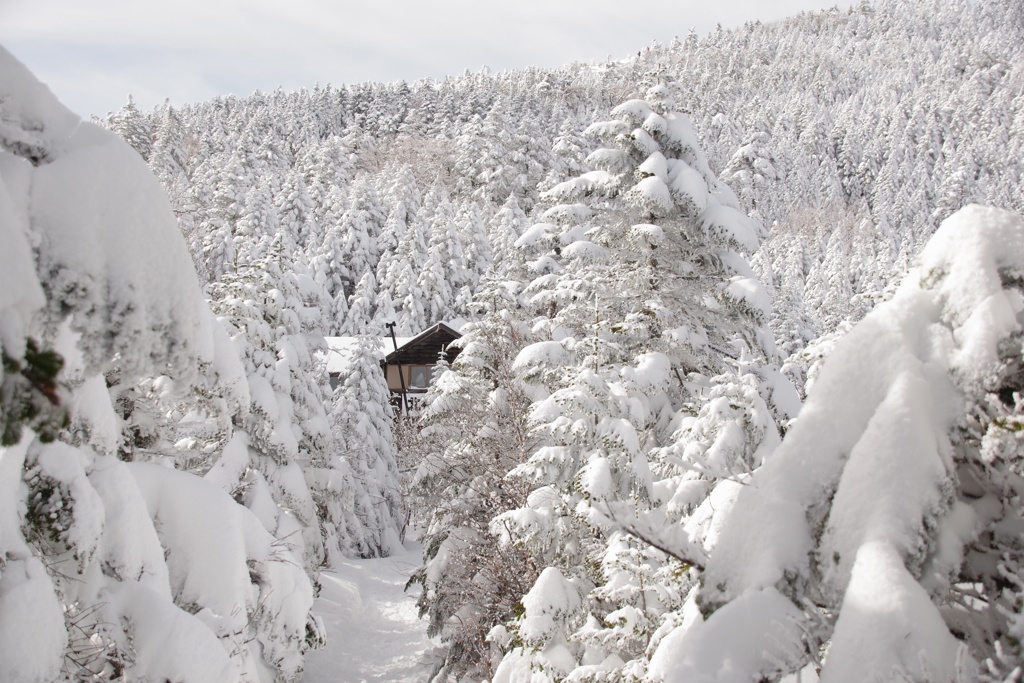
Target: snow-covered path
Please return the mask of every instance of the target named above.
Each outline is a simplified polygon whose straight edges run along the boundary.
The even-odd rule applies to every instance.
[[[426,622],[418,619],[415,603],[418,591],[403,592],[404,586],[410,574],[421,561],[420,543],[408,542],[404,552],[387,558],[367,560],[347,560],[334,571],[321,573],[322,590],[314,608],[324,621],[328,635],[327,647],[307,654],[303,683],[418,683],[425,680],[427,673],[422,663],[423,653],[434,645],[425,635]]]

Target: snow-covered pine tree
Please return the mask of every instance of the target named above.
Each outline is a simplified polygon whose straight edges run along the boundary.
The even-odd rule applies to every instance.
[[[728,658],[737,676],[773,679],[802,669],[819,670],[822,681],[908,680],[923,681],[1014,680],[1020,663],[1019,534],[1005,532],[1021,523],[1019,495],[1009,481],[1018,475],[1024,292],[1024,219],[1002,210],[971,206],[944,222],[890,302],[881,304],[842,339],[827,359],[798,421],[774,455],[739,494],[703,576],[698,602],[703,615],[665,637],[651,663],[650,680],[666,681],[713,675]]]
[[[275,199],[281,228],[292,243],[303,249],[310,244],[319,245],[322,240],[321,226],[317,224],[312,200],[304,177],[297,169],[293,169],[285,175],[283,184]]]
[[[679,410],[700,408],[700,371],[714,375],[728,368],[725,361],[752,353],[766,360],[773,351],[770,333],[764,329],[770,301],[743,257],[757,249],[764,229],[739,211],[734,194],[712,174],[686,115],[673,110],[669,88],[655,85],[644,100],[631,100],[613,109],[614,120],[593,125],[588,131],[605,144],[587,158],[597,169],[555,186],[541,198],[561,202],[542,214],[548,222],[527,230],[519,244],[539,240],[555,249],[532,263],[541,275],[525,289],[532,307],[550,317],[534,325],[552,339],[525,347],[512,365],[541,397],[530,410],[530,427],[542,446],[511,474],[534,487],[525,506],[496,516],[491,529],[527,549],[539,564],[553,566],[585,597],[547,628],[537,631],[529,614],[510,625],[522,643],[510,650],[493,679],[507,681],[533,670],[554,680],[571,674],[583,680],[643,671],[645,651],[662,616],[682,605],[687,565],[701,566],[704,553],[680,531],[650,532],[675,523],[660,509],[672,496],[672,479],[663,470],[659,489],[650,469],[650,457],[673,441],[694,439],[684,431],[673,435]],[[744,433],[743,418],[736,416],[730,432]],[[753,396],[763,404],[754,379]],[[548,597],[531,592],[540,605]]]
[[[528,219],[514,196],[510,196],[495,215],[489,222],[488,229],[488,239],[491,245],[492,259],[488,272],[484,275],[500,281],[511,274],[510,264],[516,262],[517,254],[515,244],[525,231],[528,226]]]
[[[483,276],[493,260],[493,251],[487,227],[481,213],[480,205],[476,202],[468,202],[461,206],[456,217],[456,221],[464,253],[465,272],[462,280],[457,288],[453,286],[453,290],[457,292],[457,308],[466,312],[475,293],[479,290]]]
[[[780,176],[775,167],[772,154],[768,149],[770,142],[768,133],[758,131],[749,136],[748,140],[733,154],[721,175],[721,179],[729,185],[743,202],[756,213],[758,208],[758,196],[771,190],[771,186]]]
[[[238,224],[246,213],[245,200],[252,181],[241,156],[236,150],[222,166],[207,167],[205,180],[210,190],[208,202],[202,207],[201,216],[202,247],[205,264],[210,281],[219,280],[224,273],[234,270],[236,263],[235,235],[238,231]]]
[[[403,333],[410,333],[423,329],[423,316],[416,285],[419,264],[427,253],[428,228],[421,214],[422,199],[411,168],[403,167],[396,176],[387,194],[394,202],[378,241],[381,251],[376,270],[376,280],[379,299],[375,321],[380,326],[390,322],[398,322]]]
[[[108,114],[107,127],[119,135],[148,162],[153,148],[153,133],[150,121],[139,111],[133,97],[129,95],[126,103],[119,112]]]
[[[384,246],[383,241],[379,239],[387,218],[376,192],[365,178],[352,186],[349,199],[349,206],[342,218],[342,224],[346,229],[345,252],[348,256],[349,269],[356,283],[366,272],[376,270]]]
[[[337,224],[329,229],[327,234],[331,245],[332,276],[336,283],[330,294],[336,298],[351,296],[356,284],[365,274],[374,270],[378,252],[373,236],[380,226],[373,224],[374,217],[368,206],[368,198],[358,195],[338,218]],[[338,317],[338,323],[342,322],[345,317]],[[324,253],[328,253],[326,247],[328,243],[326,239]]]
[[[311,614],[313,587],[292,554],[264,530],[255,516],[215,485],[191,473],[145,463],[124,463],[116,455],[122,425],[114,409],[104,375],[116,376],[124,388],[143,383],[147,375],[163,375],[162,392],[166,398],[184,394],[203,382],[195,376],[217,357],[210,316],[202,302],[195,274],[165,196],[139,156],[113,134],[77,119],[17,61],[0,48],[0,227],[4,241],[0,311],[5,396],[0,417],[4,436],[0,450],[0,553],[3,557],[0,592],[0,679],[16,681],[88,680],[295,680],[301,672],[303,653],[318,630]],[[70,429],[61,433],[33,417],[24,399],[37,403],[33,391],[73,412]],[[63,355],[67,374],[53,383]],[[28,247],[29,234],[41,239],[35,253]]]
[[[348,227],[344,223],[344,216],[339,213],[345,201],[339,188],[331,188],[327,198],[333,209],[323,214],[321,220],[324,227],[323,243],[315,246],[314,251],[309,258],[310,270],[315,281],[322,286],[332,301],[331,313],[324,329],[327,335],[335,335],[348,313],[348,297],[354,287],[354,279],[346,251],[346,244],[348,240]]]
[[[374,322],[385,317],[378,318],[376,305],[377,299],[376,280],[373,272],[367,272],[360,279],[348,301],[348,313],[340,328],[339,332],[345,336],[357,336],[362,334],[383,333],[385,324]],[[393,314],[387,321],[393,321]]]
[[[418,608],[429,619],[428,632],[439,637],[442,645],[432,680],[490,677],[502,651],[490,642],[490,630],[515,616],[517,602],[535,580],[539,569],[527,552],[501,542],[488,529],[495,512],[525,505],[528,487],[504,476],[530,454],[533,441],[525,421],[530,400],[510,364],[517,352],[533,338],[528,326],[517,314],[516,296],[495,280],[479,300],[488,309],[482,320],[465,325],[459,344],[462,350],[449,371],[439,375],[431,389],[421,423],[425,426],[418,446],[423,453],[415,471],[410,504],[424,516],[424,563],[409,581],[423,586]]]
[[[321,498],[319,505],[326,510],[329,524],[325,524],[328,559],[336,559],[338,555],[366,557],[387,556],[401,549],[405,526],[405,513],[401,496],[392,428],[393,418],[389,392],[380,365],[378,337],[361,334],[340,374],[344,379],[334,392],[332,412],[329,417],[337,446],[329,466],[316,469],[308,477],[314,481],[314,494]]]
[[[424,325],[451,319],[453,315],[454,293],[465,284],[469,277],[462,237],[457,226],[454,206],[438,188],[428,194],[424,204],[424,220],[430,225],[429,238],[417,278],[417,288],[420,294]]]
[[[260,516],[266,528],[301,557],[308,572],[313,576],[325,559],[320,527],[305,470],[326,465],[333,441],[325,409],[324,374],[316,371],[313,351],[324,347],[320,315],[310,304],[309,295],[318,291],[312,278],[303,275],[296,264],[287,264],[279,241],[269,248],[266,257],[210,286],[213,310],[230,322],[231,336],[245,367],[252,402],[243,426],[248,436],[248,465],[233,469],[236,480],[225,484]]]

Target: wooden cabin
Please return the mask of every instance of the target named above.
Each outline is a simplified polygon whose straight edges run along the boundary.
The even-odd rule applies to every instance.
[[[415,412],[419,403],[417,396],[427,391],[438,361],[442,356],[449,364],[455,359],[461,349],[449,345],[462,336],[458,331],[445,323],[438,323],[414,337],[381,337],[378,346],[381,352],[380,363],[392,395],[392,403],[399,411],[404,406]],[[327,338],[327,368],[332,388],[337,387],[343,380],[341,373],[345,365],[345,358],[355,343],[355,337]]]
[[[440,358],[451,364],[462,349],[450,346],[452,342],[461,337],[461,333],[444,323],[438,323],[405,342],[386,355],[381,364],[385,372],[389,390],[392,392],[393,402],[397,407],[402,408],[402,396],[406,396],[406,404],[409,409],[415,409],[417,404],[416,395],[426,393]]]

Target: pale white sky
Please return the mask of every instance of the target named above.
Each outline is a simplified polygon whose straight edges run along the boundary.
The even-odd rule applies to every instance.
[[[849,7],[852,0],[675,0],[631,3],[615,0],[330,0],[0,0],[0,43],[27,65],[65,104],[84,117],[119,109],[130,92],[145,111],[169,98],[175,104],[199,101],[220,94],[312,87],[315,83],[340,85],[369,81],[436,79],[487,66],[496,71],[527,66],[556,67],[572,62],[626,57],[656,40],[664,44],[694,28],[702,36],[719,23],[728,28],[753,20],[771,21],[803,11],[836,6]]]

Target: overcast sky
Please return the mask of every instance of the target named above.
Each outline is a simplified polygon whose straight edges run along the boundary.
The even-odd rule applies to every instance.
[[[495,71],[527,66],[556,67],[572,62],[626,57],[655,40],[664,43],[693,29],[703,36],[719,23],[728,28],[756,19],[768,22],[806,10],[850,6],[851,1],[801,0],[665,0],[650,2],[599,0],[378,0],[0,0],[0,43],[24,63],[67,105],[85,118],[121,108],[129,92],[145,111],[169,98],[174,105],[204,100],[218,94],[248,95],[255,90],[294,89],[315,85],[438,78],[486,66]]]

